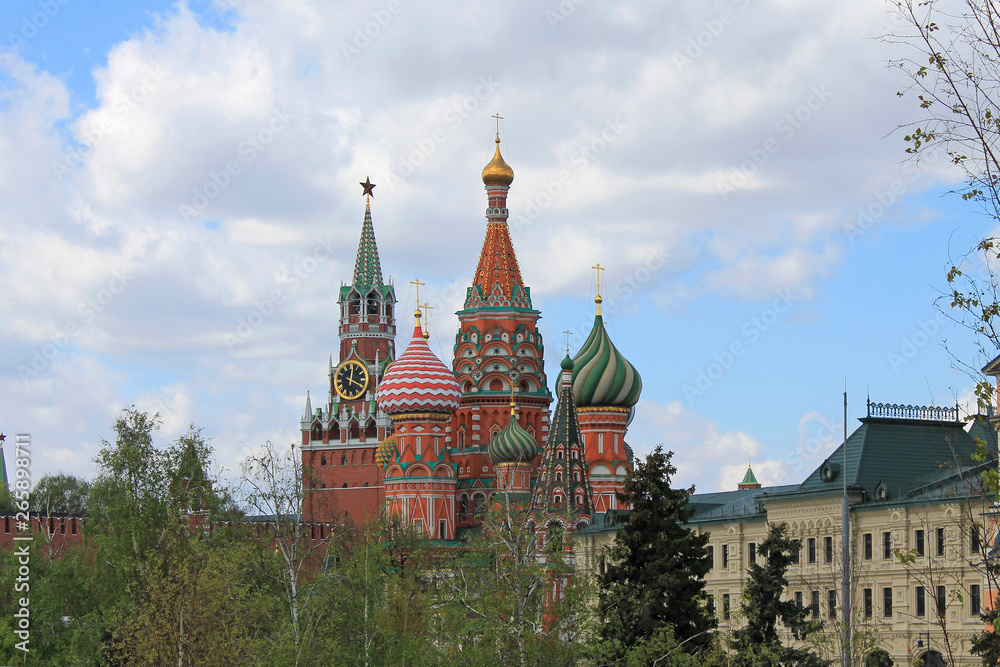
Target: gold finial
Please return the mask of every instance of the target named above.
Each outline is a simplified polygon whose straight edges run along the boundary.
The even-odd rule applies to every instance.
[[[495,118],[497,127],[496,136],[497,143],[499,143],[499,121],[504,119],[503,118],[503,117],[499,115],[498,111],[497,113],[490,117]]]
[[[598,263],[590,268],[596,269],[597,275],[597,295],[595,299],[595,303],[597,304],[596,314],[601,316],[601,304],[603,300],[600,293],[601,279],[601,271],[607,270]]]
[[[511,392],[511,399],[510,403],[511,413],[511,417],[515,417],[515,412],[516,404],[514,396],[515,394],[515,388],[513,379],[511,379],[511,386],[510,384]]]
[[[570,330],[566,330],[562,333],[566,334],[566,352],[568,356],[569,354],[570,343],[570,339],[569,337],[574,333]]]
[[[488,186],[492,186],[500,185],[509,187],[513,180],[514,173],[510,166],[504,161],[500,151],[499,122],[504,118],[497,113],[492,116],[497,121],[496,146],[495,153],[493,158],[486,166],[483,170],[482,175],[484,184]]]
[[[434,307],[430,306],[425,302],[422,305],[418,304],[418,313],[422,308],[424,311],[425,322],[429,322],[426,311],[434,309]],[[422,333],[425,340],[429,339],[429,330],[426,330]]]
[[[416,291],[416,308],[414,314],[418,324],[420,320],[421,314],[419,296],[419,286],[427,284],[422,282],[418,279],[414,280],[409,283],[415,285]]]

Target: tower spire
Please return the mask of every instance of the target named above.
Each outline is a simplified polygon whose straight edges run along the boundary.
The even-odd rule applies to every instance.
[[[383,279],[375,236],[371,217],[370,202],[375,184],[371,183],[368,177],[365,182],[360,183],[364,189],[364,194],[366,201],[364,220],[356,261],[353,280],[354,286],[358,288],[383,285]]]

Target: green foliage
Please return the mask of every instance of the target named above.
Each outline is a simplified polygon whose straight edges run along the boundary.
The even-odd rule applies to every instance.
[[[87,515],[87,502],[90,490],[90,485],[87,481],[65,473],[58,473],[54,475],[44,475],[35,485],[30,494],[29,501],[32,512],[45,516],[54,514],[78,517],[83,517]]]
[[[752,563],[748,570],[748,578],[741,600],[741,612],[747,623],[733,634],[732,647],[737,655],[733,665],[749,667],[759,665],[824,665],[829,664],[815,654],[803,649],[786,648],[782,645],[778,633],[778,622],[790,630],[796,639],[802,639],[819,629],[819,624],[808,620],[808,609],[801,607],[791,600],[781,600],[787,583],[786,572],[792,561],[792,555],[801,549],[801,540],[787,538],[787,524],[770,524],[767,536],[758,546],[758,552],[766,564]]]
[[[984,667],[990,667],[1000,664],[1000,636],[993,629],[986,629],[972,636],[970,653],[981,657]],[[1000,608],[985,612],[982,616],[983,621],[995,628],[1000,621]]]
[[[621,647],[622,652],[630,650],[641,641],[649,641],[663,628],[669,628],[690,654],[708,645],[716,621],[707,609],[704,577],[711,568],[706,547],[708,535],[699,535],[684,525],[694,512],[687,503],[694,489],[671,489],[670,480],[676,470],[670,463],[671,454],[658,447],[626,477],[619,501],[632,508],[617,534],[610,555],[611,565],[599,579],[604,601],[601,608],[606,621],[601,630],[603,640]]]

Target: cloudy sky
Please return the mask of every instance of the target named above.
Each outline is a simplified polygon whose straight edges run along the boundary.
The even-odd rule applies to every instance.
[[[412,279],[428,282],[433,348],[449,361],[460,306],[484,236],[486,199],[479,173],[493,152],[494,113],[501,112],[504,156],[517,173],[509,196],[514,244],[548,344],[547,368],[553,384],[565,329],[579,347],[593,322],[594,263],[606,266],[605,315],[617,346],[641,371],[645,389],[628,438],[639,455],[660,443],[676,452],[677,482],[706,491],[734,488],[750,458],[763,483],[798,481],[841,441],[845,381],[853,430],[869,395],[876,401],[947,405],[968,400],[971,379],[954,369],[942,343],[967,358],[971,341],[934,310],[949,258],[992,230],[986,220],[946,193],[956,182],[942,160],[906,164],[900,125],[918,118],[914,99],[895,95],[907,82],[886,63],[902,54],[876,37],[894,29],[887,2],[810,0],[416,2],[69,0],[11,0],[0,7],[0,431],[32,434],[34,475],[62,470],[86,476],[118,410],[132,404],[162,413],[164,443],[196,424],[211,438],[222,466],[233,470],[248,446],[295,441],[307,387],[324,397],[328,354],[337,350],[335,299],[340,283],[350,279],[364,208],[359,180],[377,183],[372,209],[384,273],[395,280],[402,313],[413,311]]]

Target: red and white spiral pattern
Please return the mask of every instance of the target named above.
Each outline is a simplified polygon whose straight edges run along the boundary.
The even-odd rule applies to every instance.
[[[403,354],[393,363],[378,386],[375,398],[382,411],[391,414],[430,412],[441,413],[453,413],[459,406],[460,388],[451,370],[430,350],[418,326],[414,331],[414,335]]]

